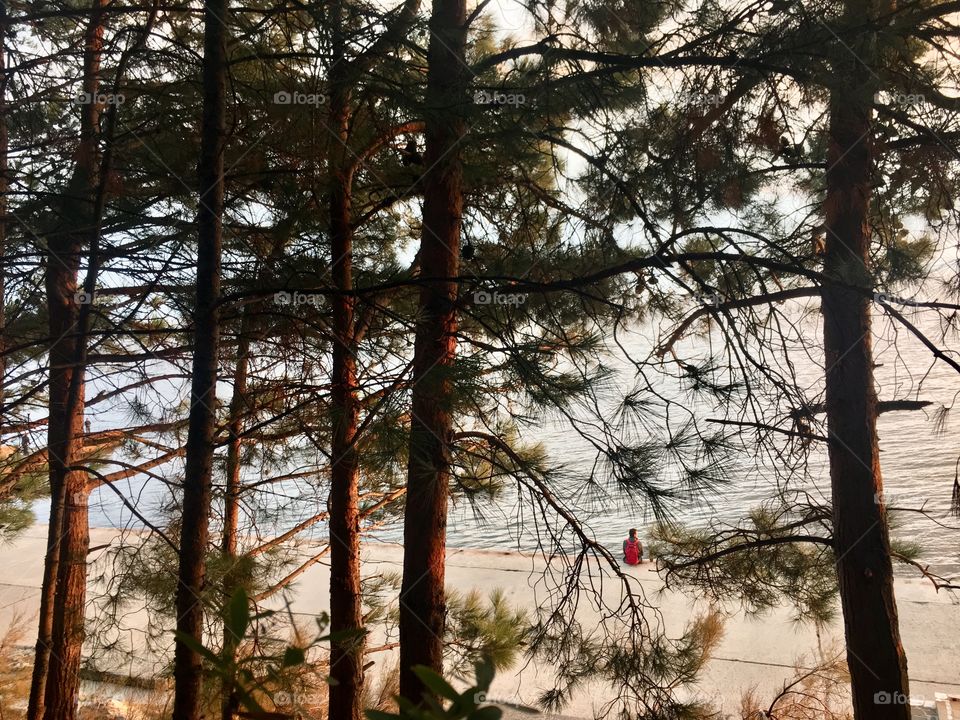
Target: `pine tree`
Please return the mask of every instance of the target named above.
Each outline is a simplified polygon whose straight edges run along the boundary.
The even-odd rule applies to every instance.
[[[187,444],[176,600],[178,641],[176,645],[174,667],[175,691],[173,720],[198,720],[201,716],[202,659],[198,652],[184,641],[184,637],[203,643],[203,609],[201,598],[205,583],[214,447],[214,429],[217,406],[216,394],[220,324],[218,303],[220,290],[222,229],[224,200],[224,151],[226,132],[226,52],[228,4],[225,0],[207,0],[204,5],[203,114],[200,135],[201,146],[198,164],[199,189],[197,269],[190,416]]]
[[[430,22],[429,61],[425,106],[426,138],[423,223],[420,256],[422,277],[413,364],[413,386],[411,402],[409,469],[405,510],[403,583],[400,595],[400,696],[417,703],[426,688],[412,669],[417,665],[442,670],[442,639],[445,620],[444,582],[446,530],[453,398],[452,374],[455,351],[457,285],[449,279],[458,276],[463,195],[463,185],[460,144],[465,131],[463,112],[467,94],[463,70],[466,54],[466,6],[464,0],[434,0]]]
[[[875,79],[877,37],[860,31],[849,53],[836,60],[837,80],[830,89],[825,211],[826,250],[824,260],[825,283],[821,291],[824,337],[825,389],[833,515],[833,548],[836,555],[855,717],[908,720],[912,711],[906,703],[878,704],[876,698],[884,693],[901,698],[909,697],[906,657],[900,639],[893,580],[889,530],[884,504],[876,424],[877,408],[871,326],[871,191],[873,156],[872,104],[879,86]],[[844,3],[842,28],[859,28],[865,19],[874,19],[891,13],[892,4],[848,0]]]
[[[333,52],[329,82],[329,129],[337,143],[331,143],[329,209],[331,275],[336,293],[331,299],[333,322],[330,425],[332,430],[331,454],[330,513],[331,564],[330,597],[331,631],[341,635],[331,640],[331,665],[330,714],[348,720],[361,720],[364,677],[364,636],[360,570],[360,529],[358,491],[357,437],[359,420],[355,331],[355,299],[347,294],[353,290],[352,158],[347,155],[350,147],[351,86],[353,78],[346,55],[345,9],[342,3],[334,2],[332,10],[331,45]]]
[[[842,385],[825,377],[826,400],[808,396],[776,354],[790,344],[770,326],[784,320],[777,303],[823,297],[824,316],[863,324],[873,289],[922,277],[925,248],[897,238],[896,218],[920,209],[934,217],[951,193],[950,162],[915,149],[954,128],[934,76],[916,65],[916,38],[941,37],[935,10],[914,7],[880,35],[881,91],[924,92],[939,111],[919,117],[836,83],[865,72],[836,60],[875,31],[792,5],[782,18],[696,7],[678,31],[668,9],[571,3],[567,15],[540,17],[541,40],[499,47],[494,29],[456,3],[436,1],[429,50],[422,47],[416,2],[388,12],[350,1],[288,8],[247,6],[230,24],[242,37],[227,52],[236,104],[228,153],[224,211],[222,290],[191,309],[192,255],[183,259],[179,243],[192,240],[189,193],[171,174],[185,173],[195,152],[191,51],[199,44],[190,13],[167,13],[169,45],[143,53],[132,134],[100,143],[123,159],[97,180],[112,192],[103,253],[94,252],[112,271],[88,339],[90,369],[119,387],[89,401],[130,405],[135,420],[104,432],[125,439],[124,453],[97,455],[95,464],[122,463],[114,473],[87,470],[82,489],[118,494],[122,479],[173,468],[186,451],[189,458],[182,521],[173,510],[152,524],[143,506],[123,498],[154,534],[116,586],[144,592],[159,626],[173,617],[170,599],[190,586],[210,616],[241,586],[258,603],[274,597],[329,553],[334,568],[330,607],[337,629],[364,630],[358,542],[371,523],[395,517],[406,463],[408,549],[401,608],[404,695],[417,702],[423,689],[410,664],[441,665],[479,625],[494,637],[484,646],[505,656],[518,637],[498,632],[511,621],[500,606],[488,624],[472,598],[458,606],[442,586],[447,502],[469,502],[479,512],[507,484],[517,486],[528,531],[563,567],[550,578],[551,598],[522,639],[526,651],[550,656],[560,679],[542,701],[559,708],[579,682],[605,678],[618,686],[620,707],[666,716],[703,710],[678,701],[672,689],[695,674],[717,630],[711,622],[695,623],[684,642],[664,642],[654,612],[577,518],[576,503],[623,493],[663,515],[672,501],[724,482],[725,440],[691,422],[674,426],[675,413],[693,415],[644,379],[667,367],[698,396],[726,402],[725,427],[747,428],[738,413],[759,411],[750,426],[788,438],[799,451],[825,437],[818,416],[843,429],[851,424],[839,415],[862,405],[867,434],[847,439],[856,457],[875,456],[869,346],[846,334],[833,340],[838,355],[861,364]],[[733,534],[665,535],[683,559],[668,568],[717,592],[755,592],[759,605],[792,593],[812,616],[826,612],[837,586],[830,575],[841,511],[786,494]],[[576,476],[520,440],[525,427],[547,414],[559,417],[597,452],[594,471]],[[222,414],[193,405],[186,449],[182,398],[164,397],[156,362],[171,361],[170,377],[185,375],[195,350],[194,392],[213,393],[217,360],[232,368],[233,398]],[[612,387],[608,357],[630,322],[677,319],[650,358],[636,358],[638,388]],[[334,714],[357,718],[366,650],[354,634],[331,639]],[[590,632],[575,621],[584,567],[618,582],[629,613]],[[821,213],[789,229],[780,209],[762,202],[769,178],[790,177]],[[178,713],[217,702],[199,692],[199,659],[179,642]],[[859,138],[829,150],[829,129],[812,111],[832,112],[836,127],[868,117],[876,138],[865,161]],[[707,320],[722,333],[724,358],[687,357],[681,339]],[[13,457],[0,489],[25,499],[26,481],[45,461],[27,452]],[[41,204],[67,154],[52,155],[16,212]],[[21,427],[38,428],[24,413],[43,386],[18,381],[7,406]],[[329,108],[276,107],[275,90],[316,89]],[[207,541],[211,496],[219,487],[222,458],[224,526],[218,552]],[[330,539],[304,560],[286,545],[330,519]],[[893,607],[882,521],[873,548],[884,607]],[[171,546],[180,536],[187,584],[144,576],[144,570],[177,565]],[[738,550],[759,550],[787,590],[747,567]],[[315,306],[295,308],[269,303],[274,291],[315,293]],[[20,322],[2,330],[5,343],[28,344],[47,337]],[[854,248],[870,278],[839,268],[843,247]],[[851,118],[824,103],[830,93],[859,102]],[[404,243],[419,238],[422,249],[408,268],[397,262]],[[202,201],[198,213],[204,240],[211,241],[211,204]],[[237,707],[228,681],[218,702],[223,718]],[[36,265],[10,274],[15,289],[27,287]],[[839,229],[867,221],[876,229],[869,238]],[[201,129],[205,161],[215,146],[209,121]],[[199,604],[183,619],[200,641]],[[29,323],[47,320],[28,298]],[[489,297],[513,297],[514,306],[483,303]],[[304,515],[280,531],[291,507]],[[836,402],[835,391],[855,393],[856,402]],[[844,160],[825,175],[829,151]],[[860,484],[879,489],[879,469]],[[882,520],[885,509],[872,503],[867,516]],[[427,124],[427,158],[416,140]],[[623,240],[640,227],[642,247]],[[564,186],[584,163],[576,190]],[[839,168],[857,176],[853,194]],[[72,129],[45,119],[53,134]]]
[[[891,8],[843,5],[818,16],[812,8],[790,5],[784,19],[756,20],[762,32],[740,39],[736,32],[715,36],[731,57],[762,58],[802,95],[759,88],[766,75],[754,75],[746,64],[721,81],[705,69],[648,115],[650,124],[623,143],[625,158],[634,152],[649,156],[648,169],[631,174],[614,189],[630,198],[632,187],[650,187],[668,166],[670,183],[653,201],[656,211],[681,228],[657,240],[663,272],[671,282],[700,300],[700,307],[684,304],[680,321],[649,360],[653,365],[670,355],[684,380],[703,395],[766,412],[749,423],[732,416],[725,424],[790,438],[792,454],[805,459],[811,443],[824,442],[829,449],[833,497],[829,508],[818,507],[807,498],[787,497],[773,524],[758,512],[749,519],[755,527],[717,534],[663,532],[670,548],[666,567],[716,596],[733,592],[751,600],[789,594],[817,616],[825,611],[824,600],[837,588],[843,607],[856,717],[907,717],[907,707],[876,706],[876,692],[907,693],[906,663],[900,643],[892,581],[891,550],[883,498],[876,433],[877,405],[871,344],[871,304],[879,284],[922,278],[926,240],[908,248],[887,238],[905,214],[929,205],[938,188],[911,198],[904,188],[918,188],[913,168],[903,162],[884,177],[884,154],[917,141],[888,141],[907,128],[917,129],[916,120],[881,105],[880,91],[940,94],[914,60],[921,53],[914,41],[936,31],[922,26],[934,13],[905,17],[890,30],[876,30]],[[768,364],[773,349],[791,356],[794,342],[809,350],[814,344],[776,304],[820,296],[824,324],[825,402],[812,402],[797,381],[791,361]],[[823,214],[788,230],[776,207],[759,198],[764,174],[805,174],[799,188],[823,204]],[[727,366],[679,357],[677,342],[705,317],[722,333]],[[949,118],[927,115],[928,131],[944,144]],[[830,123],[805,128],[812,107],[824,107]],[[839,584],[817,581],[836,558]],[[751,553],[762,548],[765,565],[753,575]],[[650,299],[670,311],[669,296],[653,289]],[[709,215],[728,212],[736,220],[721,228]],[[826,410],[827,434],[818,433],[816,416]],[[826,55],[807,52],[812,43],[830,48]],[[885,124],[874,126],[874,108],[879,107]],[[924,403],[891,403],[891,411]],[[787,418],[794,427],[782,428],[777,418]],[[683,101],[699,92],[701,104]],[[877,18],[876,25],[861,22],[865,16]],[[737,579],[752,578],[737,591]]]
[[[98,221],[95,208],[98,177],[99,104],[93,100],[100,92],[99,74],[104,27],[103,2],[96,0],[92,6],[84,37],[82,89],[88,101],[82,106],[79,143],[74,169],[52,232],[46,236],[49,250],[45,277],[50,337],[54,339],[49,352],[48,436],[47,447],[51,508],[34,673],[28,716],[69,720],[75,717],[79,685],[79,672],[84,631],[86,587],[86,557],[89,544],[86,476],[78,466],[84,413],[85,336],[81,317],[90,313],[81,309],[78,276],[83,247],[93,247]]]

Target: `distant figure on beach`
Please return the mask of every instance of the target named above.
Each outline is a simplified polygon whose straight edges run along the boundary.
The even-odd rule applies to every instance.
[[[636,565],[642,563],[643,549],[642,543],[636,537],[637,532],[636,529],[630,529],[628,538],[623,541],[623,551],[624,561],[629,565]]]

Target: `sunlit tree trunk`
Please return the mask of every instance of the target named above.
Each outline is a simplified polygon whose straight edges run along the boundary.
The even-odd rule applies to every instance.
[[[206,0],[204,20],[203,101],[198,168],[199,187],[197,272],[191,398],[186,454],[178,581],[175,600],[178,632],[203,642],[203,611],[201,596],[204,590],[206,566],[205,555],[208,547],[218,367],[220,262],[223,206],[224,202],[223,155],[225,131],[226,62],[225,48],[227,13],[227,0]],[[202,658],[186,644],[178,641],[175,648],[174,667],[175,692],[173,720],[198,720],[201,716]]]
[[[330,615],[332,631],[330,669],[332,682],[329,693],[330,717],[345,720],[361,720],[364,678],[363,663],[364,643],[359,547],[360,540],[356,436],[359,416],[356,369],[356,344],[354,338],[354,298],[344,293],[352,289],[353,231],[351,213],[352,159],[349,155],[350,92],[344,33],[344,8],[338,1],[331,8],[333,58],[330,75],[329,129],[335,136],[330,143],[330,180],[329,199],[331,256],[331,271],[335,288],[343,292],[332,297],[332,322],[333,326],[331,414],[332,440],[331,486],[329,499],[330,557]]]
[[[412,670],[416,664],[440,670],[442,666],[442,639],[445,620],[444,569],[453,395],[452,374],[456,351],[455,338],[457,285],[447,279],[458,275],[463,198],[460,144],[464,135],[463,109],[466,101],[465,64],[466,9],[464,0],[434,0],[430,24],[428,83],[425,109],[426,137],[423,226],[420,254],[422,278],[415,342],[407,491],[404,524],[404,558],[400,605],[400,694],[413,701],[419,701],[425,688]]]
[[[48,441],[47,446],[51,505],[34,670],[27,717],[51,720],[71,720],[75,717],[79,686],[79,672],[84,633],[88,542],[88,495],[85,472],[78,469],[84,413],[83,336],[80,330],[80,303],[93,301],[78,294],[78,274],[83,249],[95,231],[95,196],[97,184],[97,148],[100,108],[93,98],[98,94],[105,0],[95,0],[84,36],[82,90],[87,101],[81,105],[80,136],[73,173],[52,229],[47,235],[48,255],[45,276],[51,344],[49,354]]]
[[[876,428],[877,411],[871,329],[870,222],[873,100],[876,77],[869,67],[875,50],[866,36],[842,55],[831,92],[826,206],[825,211],[827,231],[822,304],[826,373],[826,407],[830,440],[829,455],[833,502],[834,539],[855,715],[858,720],[909,720],[911,707],[904,702],[909,693],[906,658],[900,640],[886,512],[882,500],[883,488]],[[868,0],[846,0],[847,24],[862,27],[865,20],[878,12]]]

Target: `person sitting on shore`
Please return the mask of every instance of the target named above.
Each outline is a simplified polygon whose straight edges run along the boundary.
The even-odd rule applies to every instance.
[[[642,563],[643,551],[642,543],[636,537],[637,532],[636,529],[630,529],[628,538],[623,541],[623,551],[624,561],[629,565],[636,565]]]

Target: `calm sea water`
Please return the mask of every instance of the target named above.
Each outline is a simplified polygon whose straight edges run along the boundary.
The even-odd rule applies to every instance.
[[[878,428],[887,506],[902,509],[891,512],[894,539],[920,543],[922,560],[935,572],[950,576],[960,574],[960,519],[951,514],[952,489],[960,450],[960,436],[949,412],[944,423],[937,423],[937,409],[954,405],[960,386],[960,373],[942,362],[934,363],[931,353],[906,332],[877,317],[875,324],[878,395],[881,400],[906,399],[929,401],[933,404],[923,410],[883,413]],[[781,488],[810,492],[811,496],[829,501],[830,487],[825,448],[812,451],[808,459],[808,477],[795,477],[785,484],[783,464],[757,451],[752,430],[742,436],[746,446],[730,459],[730,483],[712,492],[670,503],[673,519],[691,526],[740,522],[748,510],[775,497]],[[551,423],[524,431],[524,439],[544,442],[552,459],[566,466],[572,477],[566,484],[565,497],[577,516],[600,541],[616,551],[631,526],[643,529],[654,521],[648,502],[618,498],[614,492],[605,498],[587,490],[585,480],[595,467],[596,452],[564,423]],[[534,542],[533,534],[523,529],[531,514],[518,511],[515,493],[507,492],[499,506],[476,509],[467,505],[451,507],[449,544],[464,547],[530,548]],[[797,375],[808,383],[810,399],[822,389],[822,367],[813,360],[798,363]],[[941,347],[960,347],[953,334],[941,339],[938,325],[913,317]],[[618,388],[630,389],[635,373],[626,363],[612,359],[618,370]],[[819,316],[813,315],[802,324],[806,332],[819,334]],[[717,417],[716,408],[698,407],[697,415]],[[643,332],[627,341],[641,347],[646,344]],[[665,382],[658,390],[672,395]]]
[[[939,433],[934,411],[941,406],[953,407],[960,385],[960,374],[942,362],[933,363],[929,351],[901,329],[897,338],[892,325],[877,321],[875,348],[880,399],[919,399],[933,402],[927,410],[884,414],[878,422],[887,505],[924,510],[925,514],[904,510],[893,512],[894,537],[917,542],[922,546],[922,560],[936,572],[947,575],[960,574],[960,520],[950,514],[951,491],[960,450],[960,437],[949,417]],[[645,530],[654,519],[649,505],[641,498],[625,499],[596,464],[597,451],[566,421],[553,418],[521,427],[522,441],[543,443],[553,464],[563,468],[564,478],[552,490],[594,537],[616,551],[630,526]],[[731,457],[726,469],[731,482],[725,486],[669,503],[673,519],[697,527],[712,522],[736,524],[751,509],[775,496],[780,489],[801,490],[827,502],[830,490],[824,451],[813,451],[808,458],[807,472],[784,482],[785,464],[758,451],[751,431],[742,435],[743,448]],[[496,503],[456,504],[450,508],[448,542],[453,547],[528,549],[535,548],[537,517],[529,501],[519,502],[516,489],[506,488]],[[119,527],[140,525],[112,493],[101,489],[91,506],[91,523],[96,526]],[[618,373],[605,392],[605,410],[612,420],[618,402],[636,383],[635,371],[621,354],[615,353],[604,362]],[[158,517],[152,510],[168,493],[160,482],[129,482],[117,489],[138,500],[148,517]],[[292,510],[261,526],[264,535],[316,513],[317,507],[295,501],[301,490],[292,486],[283,493]],[[822,388],[822,367],[815,356],[805,360],[798,354],[795,359],[798,377],[809,386],[808,398],[815,399]],[[671,381],[656,380],[655,390],[686,403],[700,418],[722,416],[722,408],[690,404]],[[649,347],[653,333],[646,327],[622,338],[629,352],[639,358]],[[377,528],[374,536],[385,541],[400,541],[403,533],[398,523]],[[801,323],[801,329],[817,342],[819,316],[812,314]],[[711,340],[710,335],[687,344],[685,351],[706,350]],[[925,321],[924,330],[938,339],[938,327]],[[948,336],[940,345],[960,348],[955,336]],[[596,429],[584,420],[579,429],[595,436]],[[46,519],[47,508],[38,504],[37,518]],[[643,428],[633,428],[632,439],[643,438]],[[317,525],[313,535],[323,535],[327,530]],[[593,472],[598,485],[586,482]]]

